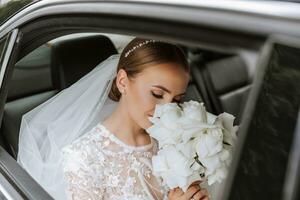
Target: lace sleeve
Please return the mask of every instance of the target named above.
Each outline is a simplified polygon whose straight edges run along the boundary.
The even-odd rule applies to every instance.
[[[103,171],[93,165],[93,159],[91,159],[87,156],[86,152],[82,152],[82,150],[76,150],[69,148],[64,148],[62,152],[63,154],[63,165],[62,169],[63,169],[64,178],[66,185],[66,195],[69,200],[94,200],[103,199],[103,194],[104,190],[101,186],[101,176],[99,172]]]

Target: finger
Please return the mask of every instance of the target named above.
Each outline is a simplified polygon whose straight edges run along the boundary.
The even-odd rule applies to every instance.
[[[200,199],[199,200],[208,196],[205,194],[207,192],[205,190],[201,190],[197,192],[195,192],[197,193],[193,195],[194,199],[198,199],[196,200]]]
[[[193,184],[199,184],[203,181],[199,180],[192,183]]]
[[[209,194],[208,195],[208,190],[204,188],[202,188],[201,191],[204,195],[208,196]]]
[[[178,187],[177,188],[176,187],[174,191],[176,192],[174,193],[183,194],[184,193],[182,189]]]
[[[210,200],[210,196],[207,189],[202,189],[202,193],[204,194],[204,198],[203,196],[201,200]]]
[[[202,181],[198,180],[200,181],[196,181],[191,184],[192,185],[200,185]]]
[[[185,196],[189,199],[194,195],[202,189],[198,186],[193,185],[195,186],[190,186],[187,191],[186,190]]]
[[[194,187],[194,188],[198,189],[202,188],[200,186],[200,184],[192,184],[188,187],[188,191],[189,189]]]
[[[170,189],[168,192],[169,195],[173,196],[174,194],[175,192],[176,194],[176,188],[172,188],[174,189]]]
[[[168,198],[170,199],[171,197],[175,198],[173,197],[179,197],[183,195],[184,193],[181,188],[177,187],[178,188],[174,188],[170,190],[169,189]]]

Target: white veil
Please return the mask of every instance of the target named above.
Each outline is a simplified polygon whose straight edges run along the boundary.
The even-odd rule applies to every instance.
[[[63,175],[61,167],[61,149],[73,141],[87,132],[98,123],[102,121],[107,116],[111,114],[117,103],[107,98],[114,78],[115,77],[120,54],[114,54],[101,63],[89,73],[69,87],[63,90],[45,102],[24,115],[23,114],[21,125],[19,139],[19,151],[17,161],[54,199],[65,199],[65,188],[63,182]]]

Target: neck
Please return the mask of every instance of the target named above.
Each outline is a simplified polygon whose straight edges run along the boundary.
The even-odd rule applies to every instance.
[[[103,125],[112,133],[127,144],[130,145],[136,146],[140,146],[145,145],[150,143],[150,137],[143,128],[142,128],[137,124],[134,121],[130,116],[122,100],[121,99],[116,108],[111,115],[102,122]]]

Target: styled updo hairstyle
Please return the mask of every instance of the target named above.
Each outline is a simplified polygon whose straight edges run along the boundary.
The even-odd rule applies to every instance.
[[[190,70],[188,62],[184,53],[182,49],[176,45],[168,43],[161,41],[139,38],[135,38],[130,42],[127,45],[123,50],[120,56],[119,63],[118,61],[117,73],[121,69],[125,70],[129,79],[135,77],[139,73],[146,67],[160,64],[165,63],[177,63],[181,67],[187,72]],[[115,101],[120,101],[121,94],[118,89],[116,85],[116,77],[113,81],[111,89],[109,93],[109,98]]]

